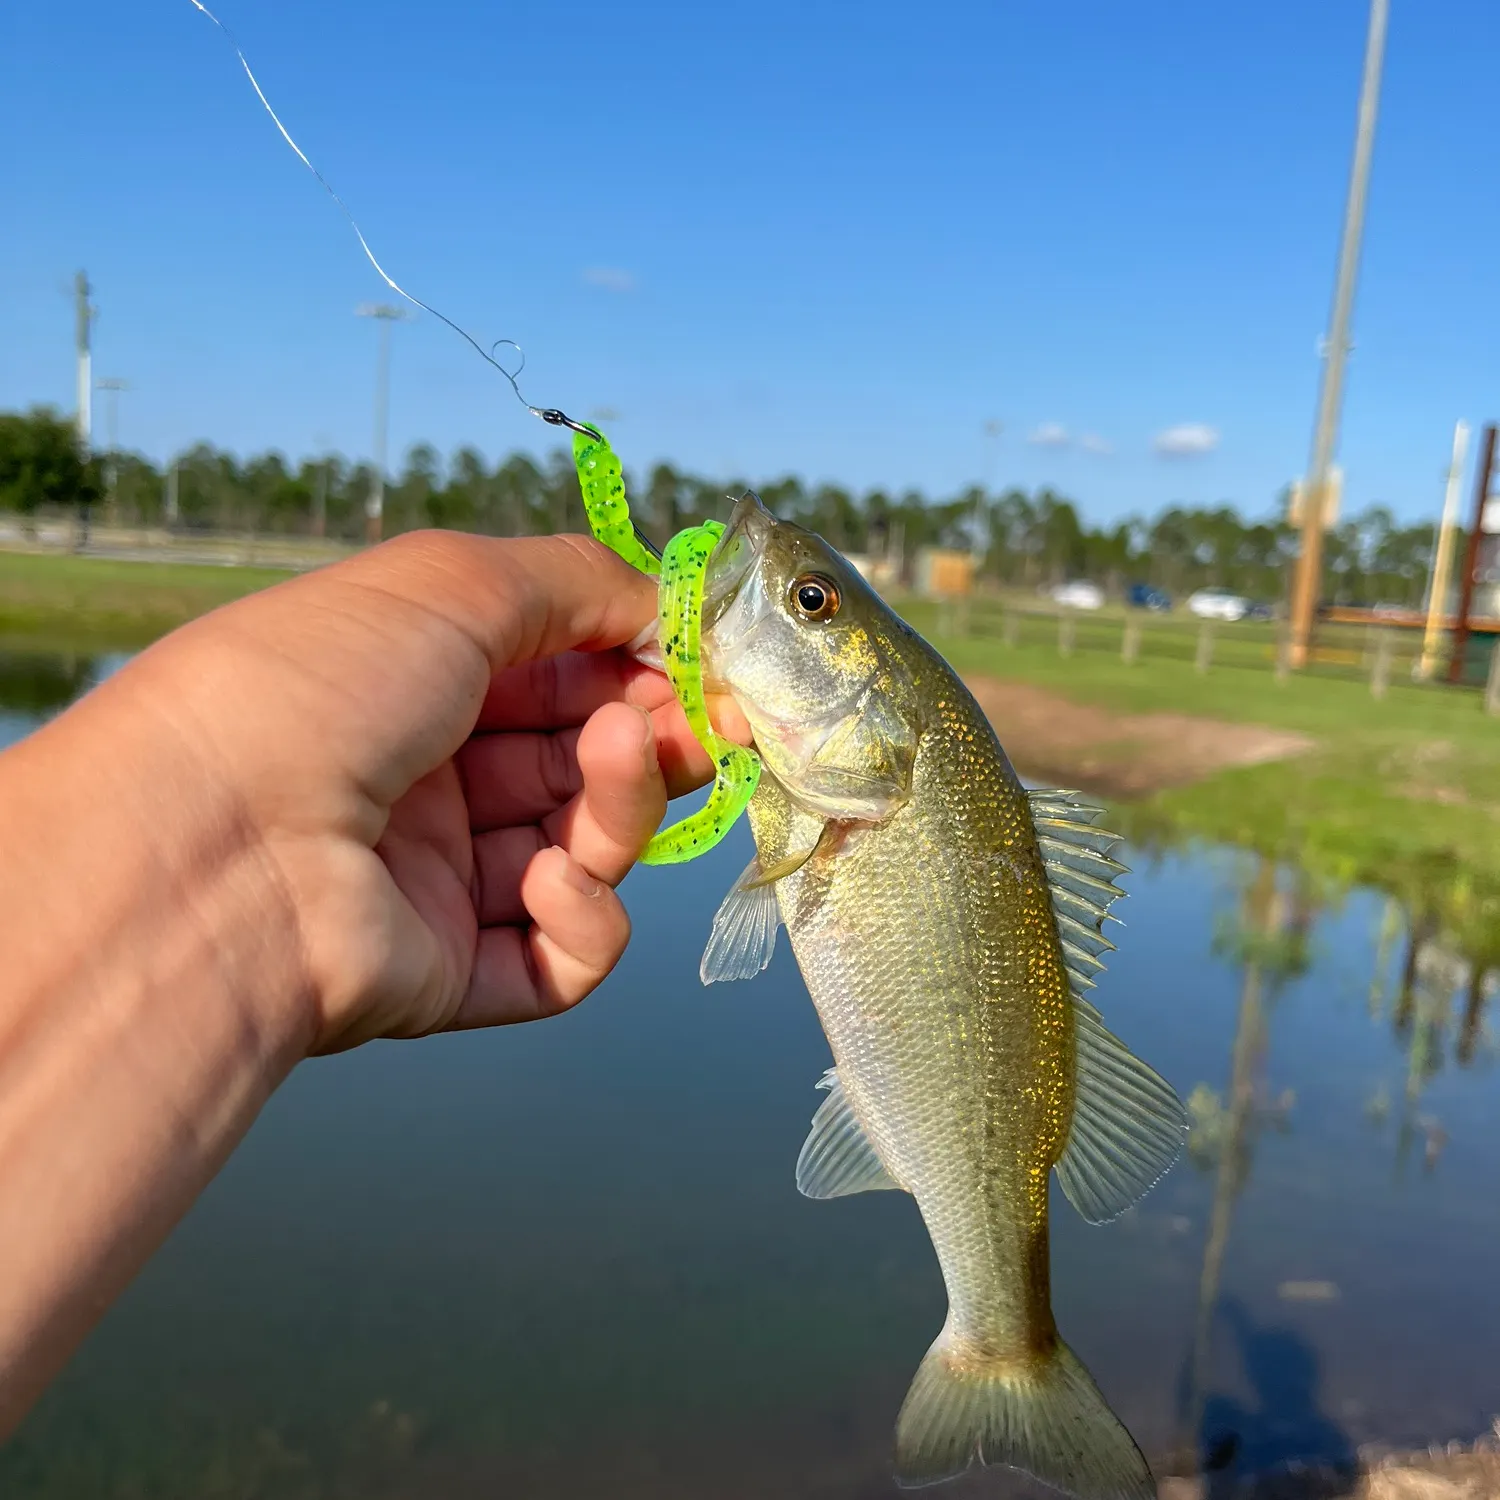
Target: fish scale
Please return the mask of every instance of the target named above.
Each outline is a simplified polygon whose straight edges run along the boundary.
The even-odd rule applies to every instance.
[[[1061,1150],[1072,1100],[1072,1034],[1067,1015],[1067,984],[1041,861],[1026,848],[1027,800],[990,727],[967,694],[954,693],[917,752],[912,800],[886,823],[861,833],[845,851],[781,881],[778,897],[787,931],[855,1113],[896,1180],[917,1196],[953,1298],[956,1328],[995,1353],[1048,1348],[1054,1336],[1046,1268],[1047,1175]],[[765,817],[774,793],[753,799],[749,815],[766,863],[791,850],[762,844],[762,829],[787,820]],[[956,950],[935,954],[915,934],[948,933]],[[1047,1081],[1017,1090],[1011,1082],[1018,1074]],[[959,862],[948,853],[961,838],[969,855]],[[1021,1200],[1025,1215],[999,1210]]]

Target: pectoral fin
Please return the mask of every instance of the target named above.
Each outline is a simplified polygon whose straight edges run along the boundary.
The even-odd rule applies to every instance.
[[[759,873],[751,883],[756,886],[769,886],[799,870],[816,855],[832,847],[839,835],[839,825],[833,821],[827,821],[818,838],[806,851],[788,856]]]
[[[764,970],[773,955],[777,930],[781,920],[773,885],[756,857],[750,862],[732,887],[714,917],[711,933],[699,965],[702,984],[752,978]]]
[[[800,1152],[796,1168],[796,1184],[799,1191],[810,1198],[825,1199],[878,1190],[900,1190],[900,1185],[891,1177],[850,1108],[835,1069],[829,1069],[817,1086],[828,1090],[828,1096],[814,1116],[811,1131]]]
[[[1068,1146],[1057,1165],[1058,1181],[1072,1204],[1089,1223],[1104,1223],[1118,1216],[1140,1199],[1171,1168],[1181,1150],[1187,1128],[1186,1110],[1169,1084],[1136,1057],[1104,1025],[1096,1009],[1075,996],[1076,1040],[1076,1099]]]

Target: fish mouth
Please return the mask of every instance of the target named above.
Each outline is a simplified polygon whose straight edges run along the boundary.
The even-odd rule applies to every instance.
[[[753,491],[747,491],[736,504],[727,527],[710,558],[705,574],[702,614],[702,629],[705,636],[730,606],[762,555],[777,521]]]

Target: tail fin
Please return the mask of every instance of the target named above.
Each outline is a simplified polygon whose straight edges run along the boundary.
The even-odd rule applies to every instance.
[[[1082,1500],[1155,1500],[1157,1490],[1146,1461],[1076,1356],[1059,1340],[1050,1356],[1023,1369],[1011,1361],[989,1362],[969,1356],[946,1328],[923,1359],[898,1417],[896,1437],[896,1480],[903,1487],[917,1487],[956,1477],[973,1463],[1009,1465]]]

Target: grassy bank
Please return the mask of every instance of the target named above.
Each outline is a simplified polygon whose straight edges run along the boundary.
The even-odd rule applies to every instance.
[[[1412,685],[1404,662],[1394,663],[1386,696],[1374,699],[1367,681],[1369,641],[1347,632],[1334,642],[1339,658],[1312,674],[1276,681],[1270,627],[1229,627],[1217,632],[1210,671],[1194,670],[1196,627],[1186,620],[1147,621],[1139,659],[1128,665],[1119,658],[1120,621],[1079,622],[1073,655],[1059,655],[1056,621],[1026,620],[1015,645],[991,635],[946,636],[938,609],[917,603],[905,610],[961,671],[1032,684],[1118,715],[1177,714],[1292,731],[1315,741],[1309,753],[1287,760],[1225,771],[1153,795],[1120,812],[1135,839],[1201,837],[1301,860],[1343,883],[1369,883],[1393,891],[1417,907],[1438,903],[1444,921],[1480,935],[1500,953],[1500,720],[1484,715],[1478,693]],[[283,570],[0,553],[0,638],[11,645],[28,643],[81,652],[138,647],[207,610],[289,576]],[[1124,736],[1104,753],[1128,757],[1133,745]]]
[[[167,562],[136,562],[49,554],[0,552],[0,634],[9,644],[35,644],[81,651],[137,648],[217,606],[291,576],[284,570],[254,567],[223,567]]]
[[[906,611],[959,670],[1033,684],[1120,715],[1179,714],[1292,731],[1315,741],[1312,750],[1290,759],[1219,772],[1200,781],[1158,792],[1122,813],[1135,837],[1203,837],[1298,860],[1340,883],[1366,883],[1390,890],[1418,909],[1427,908],[1500,959],[1500,719],[1485,715],[1479,693],[1413,684],[1405,674],[1393,674],[1385,697],[1377,701],[1358,672],[1297,675],[1278,683],[1266,652],[1241,649],[1200,675],[1188,650],[1169,649],[1126,665],[1116,649],[1058,654],[1056,633],[1037,629],[1014,646],[990,637],[942,637],[936,610],[916,604]],[[1113,751],[1128,756],[1132,746],[1123,738]]]

